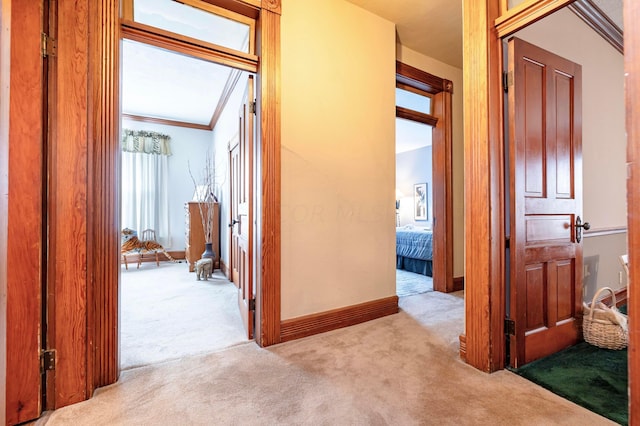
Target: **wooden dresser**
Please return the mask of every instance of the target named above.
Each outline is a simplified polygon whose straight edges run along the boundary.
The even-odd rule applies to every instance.
[[[206,210],[210,204],[214,207],[213,222],[213,231],[212,248],[215,253],[214,264],[214,268],[220,269],[220,222],[219,203],[208,204],[210,203],[187,202],[185,205],[185,218],[186,222],[185,231],[185,256],[188,263],[190,272],[194,272],[195,263],[201,256],[205,249],[205,243],[202,222],[200,214],[199,204],[201,204],[206,216]]]

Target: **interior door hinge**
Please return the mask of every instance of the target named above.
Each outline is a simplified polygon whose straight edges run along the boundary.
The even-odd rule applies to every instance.
[[[50,37],[46,33],[42,32],[41,35],[41,52],[43,57],[48,57],[50,56],[55,57],[57,54],[57,41]]]
[[[250,113],[255,114],[256,114],[257,109],[256,100],[255,100],[251,102],[249,107]]]
[[[515,321],[507,318],[504,323],[504,333],[507,335],[515,335]]]
[[[503,71],[502,80],[503,85],[503,89],[505,93],[509,93],[508,92],[509,87],[513,85],[513,71]]]
[[[249,300],[248,306],[250,311],[254,311],[255,309],[256,302],[255,298],[253,298]]]
[[[55,370],[56,358],[56,352],[54,348],[49,350],[45,350],[41,351],[40,360],[40,369],[42,374],[48,371]]]

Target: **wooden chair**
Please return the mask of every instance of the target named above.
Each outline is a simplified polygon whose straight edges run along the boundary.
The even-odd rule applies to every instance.
[[[157,244],[155,230],[151,229],[144,229],[141,234],[141,241],[144,242],[151,241]],[[142,262],[143,254],[146,253],[154,253],[157,265],[159,268],[159,264],[158,249],[153,249],[151,250],[141,250],[139,254],[138,269]]]

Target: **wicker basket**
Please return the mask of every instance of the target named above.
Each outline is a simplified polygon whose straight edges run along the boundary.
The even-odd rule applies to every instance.
[[[610,287],[604,287],[597,291],[592,300],[589,313],[583,317],[583,332],[585,341],[600,348],[620,350],[626,348],[628,344],[628,331],[621,326],[608,319],[594,318],[595,311],[606,312],[602,309],[597,307],[596,304],[598,297],[603,291],[610,291],[612,298],[612,308],[607,308],[617,311],[615,293]]]

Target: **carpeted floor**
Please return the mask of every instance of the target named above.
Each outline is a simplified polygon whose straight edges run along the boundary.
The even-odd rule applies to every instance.
[[[414,273],[396,268],[396,293],[399,297],[403,297],[433,291],[433,281],[432,277]]]
[[[121,369],[128,369],[216,350],[247,341],[237,307],[237,288],[218,271],[214,274],[214,278],[207,281],[197,281],[194,273],[189,273],[186,263],[161,262],[159,267],[154,263],[145,263],[138,269],[134,266],[127,270],[123,266],[121,273],[121,314]],[[433,291],[433,278],[401,270],[396,270],[397,295],[403,297]]]
[[[357,325],[266,348],[250,343],[235,346],[205,354],[129,370],[123,373],[118,383],[98,390],[92,399],[48,413],[36,423],[50,425],[146,425],[155,424],[206,425],[575,425],[579,426],[614,424],[606,419],[558,396],[509,371],[486,374],[463,363],[459,358],[457,339],[463,328],[464,301],[461,292],[450,294],[430,292],[400,298],[400,313]]]
[[[549,356],[530,363],[516,370],[516,373],[542,386],[557,394],[623,425],[628,424],[628,413],[627,350],[614,350],[600,349],[585,342],[581,343]]]
[[[160,267],[153,263],[143,263],[139,270],[132,266],[126,271],[123,265],[121,272],[121,369],[127,369],[203,353],[210,352],[247,341],[237,306],[237,288],[218,270],[213,278],[206,281],[197,281],[194,273],[189,273],[187,263],[160,262]]]
[[[595,347],[585,342],[581,342],[564,350],[528,364],[514,371],[524,377],[567,399],[617,422],[622,425],[628,424],[628,350],[611,350]],[[623,313],[627,313],[625,305],[619,309]]]

